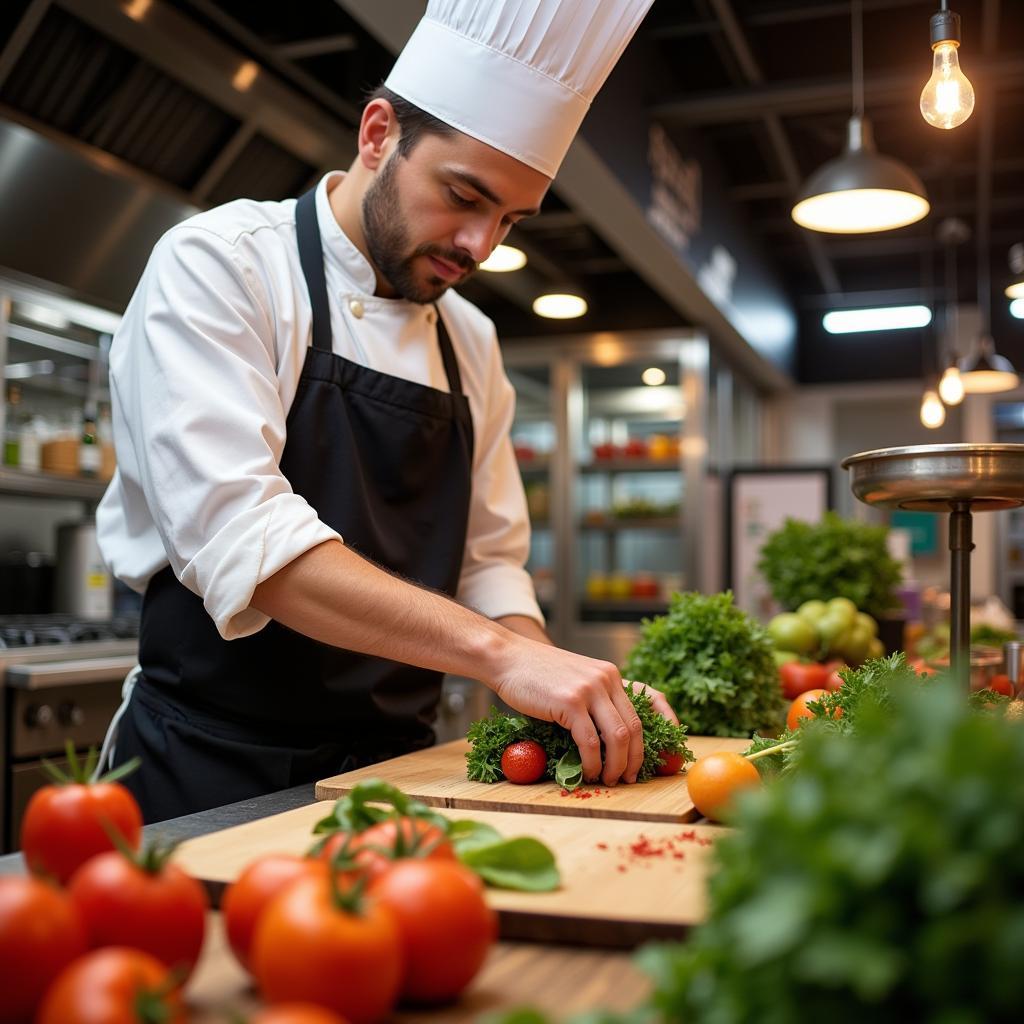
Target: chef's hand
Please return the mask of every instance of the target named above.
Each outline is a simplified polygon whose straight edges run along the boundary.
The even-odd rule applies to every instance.
[[[498,662],[498,670],[488,682],[500,698],[517,710],[536,718],[555,722],[569,730],[580,751],[584,779],[591,781],[601,778],[606,785],[613,786],[622,778],[629,783],[635,782],[644,757],[642,725],[625,691],[622,678],[614,664],[582,656],[522,637],[509,638]],[[672,720],[676,720],[663,696],[658,693],[657,709]],[[605,758],[602,771],[601,742],[605,745]]]

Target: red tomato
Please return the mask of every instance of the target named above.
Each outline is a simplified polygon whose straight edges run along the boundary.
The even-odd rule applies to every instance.
[[[673,776],[678,774],[681,770],[684,763],[684,759],[682,753],[669,753],[664,751],[659,754],[660,762],[655,771],[658,776]]]
[[[793,701],[788,711],[786,723],[788,729],[795,730],[801,723],[803,718],[814,718],[813,712],[807,705],[816,702],[828,692],[822,688],[804,692]],[[838,709],[837,717],[841,716],[841,709]]]
[[[248,1019],[247,1024],[349,1024],[344,1018],[325,1008],[309,1003],[288,1003],[275,1006],[261,1011]]]
[[[159,1021],[163,1024],[186,1024],[187,1017],[181,997],[165,965],[148,954],[136,949],[112,947],[91,952],[77,960],[61,973],[47,993],[35,1024],[137,1024],[144,1020]],[[138,1011],[140,996],[152,1005],[152,1015],[144,1017]]]
[[[529,784],[537,782],[544,776],[547,766],[547,756],[542,745],[532,740],[520,740],[509,745],[502,754],[501,761],[502,771],[508,781],[517,784]]]
[[[142,814],[132,794],[120,783],[76,783],[44,786],[31,797],[22,822],[20,841],[27,865],[33,873],[53,876],[62,884],[66,883],[77,868],[94,855],[114,849],[114,844],[104,827],[104,822],[112,827],[132,849],[138,849],[141,840]]]
[[[828,692],[833,692],[841,688],[844,681],[838,669],[830,672],[824,684],[824,689]]]
[[[808,690],[823,687],[828,677],[830,671],[825,665],[814,663],[789,662],[780,666],[779,670],[783,693],[786,698],[792,700]]]
[[[908,662],[909,666],[920,676],[927,677],[936,675],[936,669],[926,663],[923,658],[915,658]]]
[[[397,859],[412,857],[453,861],[457,858],[453,848],[443,832],[436,826],[421,818],[390,818],[372,826],[357,836],[353,842],[357,867],[371,879],[381,874],[393,865]]]
[[[1014,696],[1015,691],[1013,683],[1008,675],[1004,674],[994,674],[987,687],[989,689],[996,693],[1010,697]]]
[[[396,864],[371,884],[370,893],[393,911],[399,923],[405,964],[402,991],[403,998],[419,1003],[447,1002],[458,996],[476,975],[497,935],[497,917],[485,900],[482,881],[472,871],[455,862],[408,860]]]
[[[77,871],[69,884],[68,893],[85,923],[91,945],[132,947],[148,953],[170,968],[182,968],[189,974],[198,959],[203,941],[208,900],[203,886],[174,864],[157,864],[154,871],[145,870],[117,850],[96,856]]]
[[[319,873],[326,875],[327,868],[324,861],[285,854],[265,856],[247,866],[235,882],[227,888],[222,899],[221,908],[229,944],[241,964],[249,970],[251,948],[256,922],[272,898],[297,879]]]
[[[401,935],[392,910],[367,896],[356,913],[339,905],[339,883],[326,876],[299,879],[272,899],[257,923],[251,951],[252,973],[264,997],[270,1002],[307,1001],[330,1008],[355,1024],[371,1024],[388,1014],[396,1002],[402,979]],[[341,892],[342,903],[353,894]]]
[[[49,884],[33,878],[12,875],[0,878],[0,1024],[21,1024],[32,1019],[36,1006],[53,980],[70,963],[88,951],[86,932],[77,912],[66,895]]]

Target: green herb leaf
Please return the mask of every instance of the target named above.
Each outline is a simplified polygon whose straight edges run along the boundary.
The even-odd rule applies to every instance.
[[[530,837],[518,837],[460,851],[459,859],[489,883],[498,887],[522,891],[542,892],[556,890],[561,882],[553,852],[537,839]]]
[[[583,773],[581,757],[578,748],[574,747],[562,756],[557,763],[555,770],[555,782],[564,789],[572,791],[579,787],[583,780]]]
[[[424,819],[437,826],[445,834],[449,833],[450,821],[423,803],[408,798],[402,791],[383,780],[376,779],[357,783],[350,792],[336,801],[331,814],[317,822],[313,830],[314,834],[343,830],[356,835],[377,823],[390,817],[400,816]]]

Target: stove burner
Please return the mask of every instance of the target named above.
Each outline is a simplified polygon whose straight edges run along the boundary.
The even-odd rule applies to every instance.
[[[130,616],[118,616],[109,620],[95,621],[80,619],[65,615],[49,615],[45,616],[10,616],[0,617],[0,650],[34,646],[105,641],[137,638],[139,629],[138,618]]]

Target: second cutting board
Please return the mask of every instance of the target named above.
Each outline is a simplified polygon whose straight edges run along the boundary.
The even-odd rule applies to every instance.
[[[654,939],[677,939],[705,917],[707,873],[714,840],[726,831],[711,825],[675,825],[486,812],[446,812],[451,819],[469,818],[492,825],[505,838],[530,835],[547,844],[556,856],[563,884],[555,892],[531,893],[487,888],[487,900],[498,913],[502,938],[609,947],[632,947]],[[174,862],[206,884],[217,904],[225,885],[236,879],[244,867],[264,854],[306,852],[315,839],[312,826],[330,811],[330,803],[319,803],[187,841],[175,851]]]
[[[469,781],[466,776],[466,754],[470,747],[466,740],[457,740],[317,782],[315,793],[318,800],[335,799],[348,793],[357,783],[382,778],[408,795],[431,806],[457,809],[520,812],[674,823],[687,823],[699,817],[687,790],[685,774],[667,778],[656,778],[641,784],[610,787],[585,785],[570,794],[549,781],[526,785],[515,785],[504,781],[489,784]],[[686,742],[698,759],[714,751],[724,750],[741,752],[749,747],[751,741],[744,739],[690,736]]]

